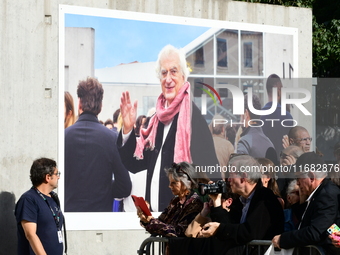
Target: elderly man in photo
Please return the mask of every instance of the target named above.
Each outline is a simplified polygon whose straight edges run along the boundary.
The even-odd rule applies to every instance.
[[[136,121],[137,102],[131,103],[129,92],[123,92],[121,100],[121,113],[123,121],[123,127],[119,136],[117,143],[120,148],[120,154],[124,164],[130,172],[135,173],[147,169],[146,190],[145,199],[150,202],[153,211],[161,211],[166,207],[172,195],[168,188],[168,179],[165,175],[163,170],[170,167],[173,162],[177,163],[185,160],[198,166],[214,166],[218,163],[215,152],[213,141],[206,122],[200,113],[199,109],[190,101],[190,85],[187,79],[189,72],[186,63],[185,54],[180,50],[170,45],[166,45],[161,51],[158,57],[156,71],[160,80],[162,92],[157,101],[156,112],[152,117],[147,128],[141,130],[140,136],[137,140],[133,129]]]
[[[242,214],[239,224],[216,222],[212,222],[205,224],[202,231],[203,237],[209,237],[214,236],[221,240],[227,241],[225,245],[234,246],[233,250],[229,250],[230,254],[243,254],[244,249],[244,245],[253,240],[270,240],[276,235],[283,232],[284,222],[284,217],[282,207],[277,198],[271,190],[262,186],[260,165],[254,158],[248,155],[240,155],[232,158],[229,162],[230,169],[232,169],[228,180],[229,180],[232,192],[241,195],[240,199],[243,204]],[[249,169],[253,169],[253,171],[246,171],[245,166]]]
[[[340,190],[336,185],[327,179],[327,171],[317,171],[317,169],[325,170],[326,165],[322,158],[318,156],[315,152],[308,152],[303,154],[298,158],[296,163],[297,175],[297,183],[302,194],[308,197],[306,201],[307,205],[299,226],[297,230],[286,232],[276,236],[272,240],[275,247],[286,249],[296,247],[302,247],[308,245],[314,245],[321,246],[326,254],[340,254],[340,249],[336,249],[331,243],[331,241],[328,237],[327,229],[335,222],[338,226],[340,222],[339,206]]]

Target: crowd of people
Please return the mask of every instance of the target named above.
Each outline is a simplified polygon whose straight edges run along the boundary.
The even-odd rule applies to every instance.
[[[113,119],[101,124],[97,117],[102,108],[103,87],[97,79],[89,77],[79,83],[77,90],[78,104],[78,117],[76,117],[72,96],[65,91],[65,202],[64,207],[66,212],[101,212],[124,211],[123,199],[131,195],[132,186],[131,175],[146,170],[145,191],[142,195],[148,203],[151,212],[162,212],[158,218],[147,215],[137,206],[136,211],[142,225],[150,234],[170,237],[166,252],[172,254],[244,254],[246,244],[253,240],[272,240],[273,247],[286,249],[314,245],[321,247],[326,254],[340,254],[340,242],[336,239],[339,234],[330,235],[327,231],[332,224],[340,225],[340,193],[337,175],[327,176],[327,171],[316,171],[317,167],[323,169],[331,167],[323,161],[322,154],[311,151],[312,138],[305,127],[299,125],[291,128],[260,126],[261,117],[253,113],[252,109],[262,110],[271,109],[273,98],[277,98],[277,109],[270,115],[272,119],[282,119],[280,102],[282,84],[280,78],[274,74],[268,77],[266,86],[269,102],[262,108],[258,95],[244,95],[244,112],[240,119],[246,124],[236,128],[220,122],[225,118],[217,114],[208,126],[196,105],[190,99],[191,87],[187,79],[189,74],[184,52],[168,44],[159,54],[156,69],[161,86],[161,92],[153,114],[137,116],[137,102],[132,100],[128,91],[122,93],[120,107],[113,113]],[[19,199],[15,212],[18,224],[20,254],[62,254],[63,244],[62,226],[64,219],[53,190],[57,188],[60,175],[55,161],[43,158],[34,161],[31,170],[32,188]],[[209,176],[202,170],[217,165],[234,170]],[[296,172],[286,175],[270,171],[276,166],[290,166]],[[340,164],[340,143],[334,147],[334,157]],[[265,253],[265,248],[250,247],[250,252]],[[284,119],[294,119],[287,109]],[[210,191],[203,195],[201,182]],[[253,171],[242,171],[244,165]],[[219,119],[219,123],[215,124],[214,119]]]

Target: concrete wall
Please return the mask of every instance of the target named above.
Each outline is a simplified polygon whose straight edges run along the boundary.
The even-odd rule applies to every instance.
[[[311,10],[307,9],[289,8],[271,5],[234,2],[223,0],[142,0],[28,0],[1,0],[0,5],[0,51],[0,109],[1,113],[0,124],[1,128],[0,145],[0,228],[2,233],[6,233],[7,239],[0,238],[0,253],[8,255],[15,254],[15,230],[12,211],[19,196],[31,186],[29,179],[29,169],[33,159],[43,156],[58,159],[58,66],[59,44],[58,31],[59,27],[58,14],[58,5],[63,4],[170,15],[242,22],[293,27],[298,27],[299,31],[299,77],[311,77],[312,71],[312,27]],[[68,254],[135,254],[142,240],[147,237],[144,230],[124,231],[68,231],[69,250]]]
[[[95,32],[93,28],[78,28],[66,27],[65,30],[65,48],[65,91],[70,92],[73,97],[75,101],[75,107],[77,107],[77,86],[80,80],[84,80],[89,76],[94,77],[94,52],[95,42],[94,40],[95,36]]]

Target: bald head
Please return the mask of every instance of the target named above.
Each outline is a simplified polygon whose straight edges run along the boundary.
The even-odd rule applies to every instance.
[[[307,130],[307,129],[301,126],[296,126],[292,128],[291,128],[288,134],[289,141],[290,145],[295,145],[300,147],[305,152],[309,152],[310,150],[311,143],[312,139]]]

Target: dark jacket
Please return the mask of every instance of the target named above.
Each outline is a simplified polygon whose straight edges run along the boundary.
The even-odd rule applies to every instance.
[[[251,200],[245,221],[244,223],[239,224],[225,223],[221,223],[216,232],[216,237],[222,240],[231,240],[238,245],[243,245],[253,240],[271,240],[274,236],[283,232],[284,222],[284,217],[282,207],[277,198],[270,189],[268,189],[259,184],[257,184],[254,195]]]
[[[336,185],[325,178],[313,195],[302,219],[300,229],[283,233],[280,238],[280,246],[283,248],[289,248],[310,245],[318,245],[324,248],[325,251],[329,251],[328,254],[339,254],[340,249],[335,249],[328,237],[327,230],[334,222],[339,226],[340,220],[339,208],[340,190]]]
[[[244,245],[255,239],[266,240],[270,240],[277,234],[282,233],[283,229],[284,219],[282,207],[277,198],[272,191],[257,184],[255,192],[250,204],[245,223],[232,223],[232,219],[226,211],[220,207],[212,208],[211,215],[212,220],[220,223],[220,225],[213,237],[207,238],[183,238],[185,239],[173,238],[169,239],[170,254],[181,254],[185,255],[192,254],[202,254],[206,255],[227,254],[237,255],[244,254]],[[250,249],[250,253],[246,254],[258,254],[256,250]]]
[[[122,163],[116,146],[117,134],[99,123],[97,118],[93,113],[83,112],[75,124],[65,129],[65,212],[111,212],[114,198],[122,198],[130,195],[132,184],[127,170]],[[114,174],[114,182],[112,179]]]

